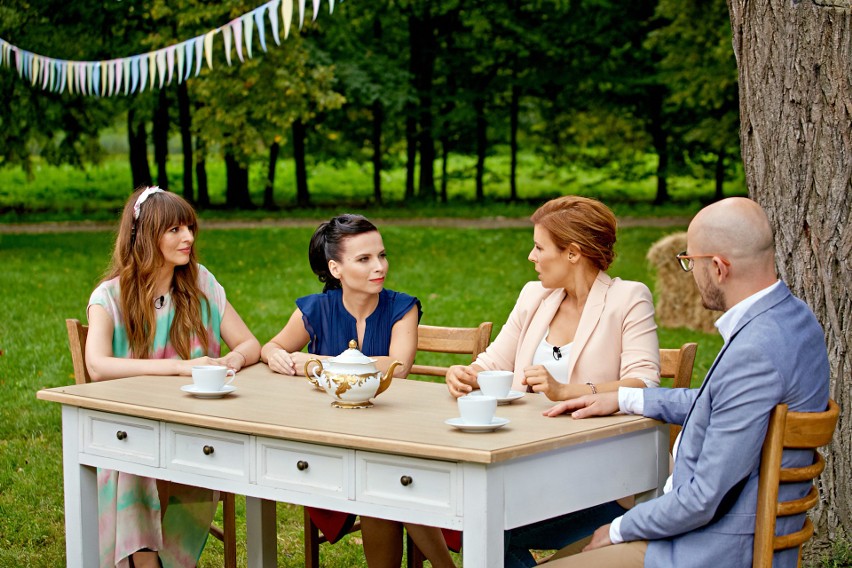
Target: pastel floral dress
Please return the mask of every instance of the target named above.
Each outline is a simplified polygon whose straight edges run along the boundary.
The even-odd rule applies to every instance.
[[[190,568],[196,565],[205,544],[210,524],[215,513],[218,501],[218,492],[205,489],[170,483],[168,506],[162,520],[160,501],[156,480],[122,472],[98,468],[97,472],[100,568],[130,568],[130,554],[143,549],[158,551],[164,568]],[[199,264],[198,284],[207,299],[202,299],[203,324],[207,330],[207,345],[202,345],[202,339],[194,338],[191,347],[191,358],[205,356],[218,357],[220,353],[220,327],[226,304],[225,291],[208,270]],[[119,282],[116,278],[100,284],[91,295],[89,305],[99,305],[104,307],[113,320],[114,328],[112,345],[114,357],[130,358],[131,354],[120,303]],[[150,359],[180,359],[168,338],[174,315],[174,308],[170,296],[166,295],[162,306],[157,309],[156,332]]]

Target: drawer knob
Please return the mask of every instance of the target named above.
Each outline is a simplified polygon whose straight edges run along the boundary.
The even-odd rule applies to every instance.
[[[309,464],[308,462],[303,460],[299,460],[297,463],[297,469],[300,471],[304,471],[308,469],[309,468]]]
[[[405,475],[400,478],[400,483],[404,486],[408,486],[412,484],[413,482],[413,478],[407,475]]]
[[[116,432],[116,438],[119,440],[125,440],[127,437],[127,433],[124,431],[119,430],[119,431]]]
[[[208,456],[213,454],[215,450],[214,451],[214,447],[209,445],[205,445],[203,448],[203,453]]]

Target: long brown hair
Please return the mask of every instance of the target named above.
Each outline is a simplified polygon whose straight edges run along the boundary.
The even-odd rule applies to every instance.
[[[574,243],[578,246],[582,255],[586,257],[600,270],[605,271],[612,262],[615,256],[614,248],[617,223],[615,215],[606,205],[594,199],[577,196],[564,196],[548,201],[531,216],[531,222],[548,230],[555,244],[562,250]]]
[[[158,243],[163,234],[174,226],[187,225],[195,236],[198,232],[197,217],[191,205],[178,195],[166,191],[150,194],[139,209],[138,219],[134,219],[134,207],[139,196],[146,188],[141,188],[131,195],[124,208],[120,221],[111,263],[104,280],[119,277],[120,303],[132,357],[145,359],[150,357],[156,331],[155,292],[156,276],[165,261]],[[183,360],[191,358],[192,337],[198,337],[207,352],[209,344],[202,314],[202,299],[210,316],[208,299],[198,286],[198,264],[193,245],[188,264],[174,267],[171,296],[175,312],[169,335],[172,346]]]

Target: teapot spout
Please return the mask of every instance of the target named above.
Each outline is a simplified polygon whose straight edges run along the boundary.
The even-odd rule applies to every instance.
[[[395,369],[403,363],[399,361],[393,361],[384,376],[382,376],[379,387],[376,392],[374,396],[378,396],[378,395],[386,390],[390,385],[392,381],[394,374]]]

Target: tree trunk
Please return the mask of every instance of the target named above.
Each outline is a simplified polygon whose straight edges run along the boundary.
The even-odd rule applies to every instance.
[[[189,101],[188,90],[185,82],[180,82],[177,87],[177,94],[179,117],[179,123],[182,143],[183,163],[183,197],[190,203],[194,203],[193,178],[193,168],[194,164],[193,153],[191,129],[190,100]]]
[[[441,137],[441,173],[440,196],[440,201],[447,204],[448,196],[447,192],[448,180],[448,165],[449,143],[448,137],[445,135]]]
[[[382,102],[378,99],[373,102],[372,109],[373,120],[372,121],[372,137],[373,155],[372,159],[373,165],[373,186],[375,203],[382,204],[381,174],[382,170],[382,128],[384,116],[384,112]]]
[[[434,179],[434,163],[436,154],[434,141],[432,107],[432,95],[434,70],[437,53],[437,45],[433,29],[433,22],[428,1],[424,6],[424,15],[420,22],[420,27],[418,35],[420,46],[421,64],[419,68],[418,91],[419,104],[418,121],[419,128],[418,139],[418,145],[420,152],[420,169],[418,195],[425,198],[434,199],[436,193]]]
[[[517,140],[520,99],[520,87],[513,85],[511,90],[510,109],[510,201],[516,201],[518,197],[517,192],[517,162],[518,144]]]
[[[307,207],[311,205],[307,179],[306,166],[306,152],[305,147],[306,129],[301,119],[294,121],[292,127],[293,149],[293,154],[295,165],[296,187],[296,201],[298,207]]]
[[[407,152],[405,197],[407,201],[415,196],[415,177],[417,146],[417,107],[414,100],[417,95],[417,90],[420,60],[418,36],[419,32],[419,24],[415,14],[411,13],[408,18],[409,30],[409,69],[411,96],[409,96],[405,104],[406,128],[406,148]]]
[[[808,303],[824,327],[832,374],[831,394],[841,407],[838,429],[826,455],[827,466],[820,479],[820,502],[812,513],[817,535],[812,552],[841,536],[852,537],[852,476],[852,416],[849,411],[852,398],[852,271],[849,264],[852,256],[852,146],[850,83],[852,64],[852,1],[844,0],[825,2],[765,0],[729,0],[735,53],[738,61],[742,156],[750,195],[766,209],[775,232],[779,274],[795,294]]]
[[[129,156],[132,178],[133,188],[138,188],[144,186],[151,186],[152,182],[147,153],[147,135],[144,121],[137,121],[136,116],[135,109],[131,108],[128,111],[127,126],[129,150]]]
[[[658,164],[656,173],[657,181],[656,195],[653,204],[658,205],[666,203],[670,199],[667,186],[668,162],[668,154],[667,133],[663,124],[663,111],[664,93],[662,89],[657,87],[650,87],[653,91],[651,95],[648,129],[653,145],[658,156]]]
[[[274,184],[277,161],[280,149],[280,145],[276,136],[276,139],[270,147],[267,178],[264,190],[264,209],[269,210],[273,210],[277,209],[274,198]]]
[[[720,149],[717,154],[717,158],[715,172],[715,187],[714,202],[724,198],[723,190],[725,174],[725,153],[724,149]]]
[[[202,208],[210,207],[208,187],[208,183],[206,171],[206,143],[201,136],[196,136],[196,155],[195,170],[198,187],[198,198],[197,205]]]
[[[478,202],[484,200],[484,190],[483,183],[485,162],[487,146],[487,121],[485,117],[485,100],[481,97],[477,97],[474,102],[474,106],[476,119],[476,150],[477,156],[475,180],[475,197]]]
[[[167,164],[168,152],[168,137],[169,123],[168,100],[165,90],[159,90],[158,103],[154,113],[152,133],[153,137],[155,161],[157,166],[157,185],[164,189],[168,188]]]
[[[252,208],[249,192],[248,175],[248,168],[240,163],[234,155],[232,150],[226,148],[224,155],[226,170],[226,207],[231,208],[248,209]]]

